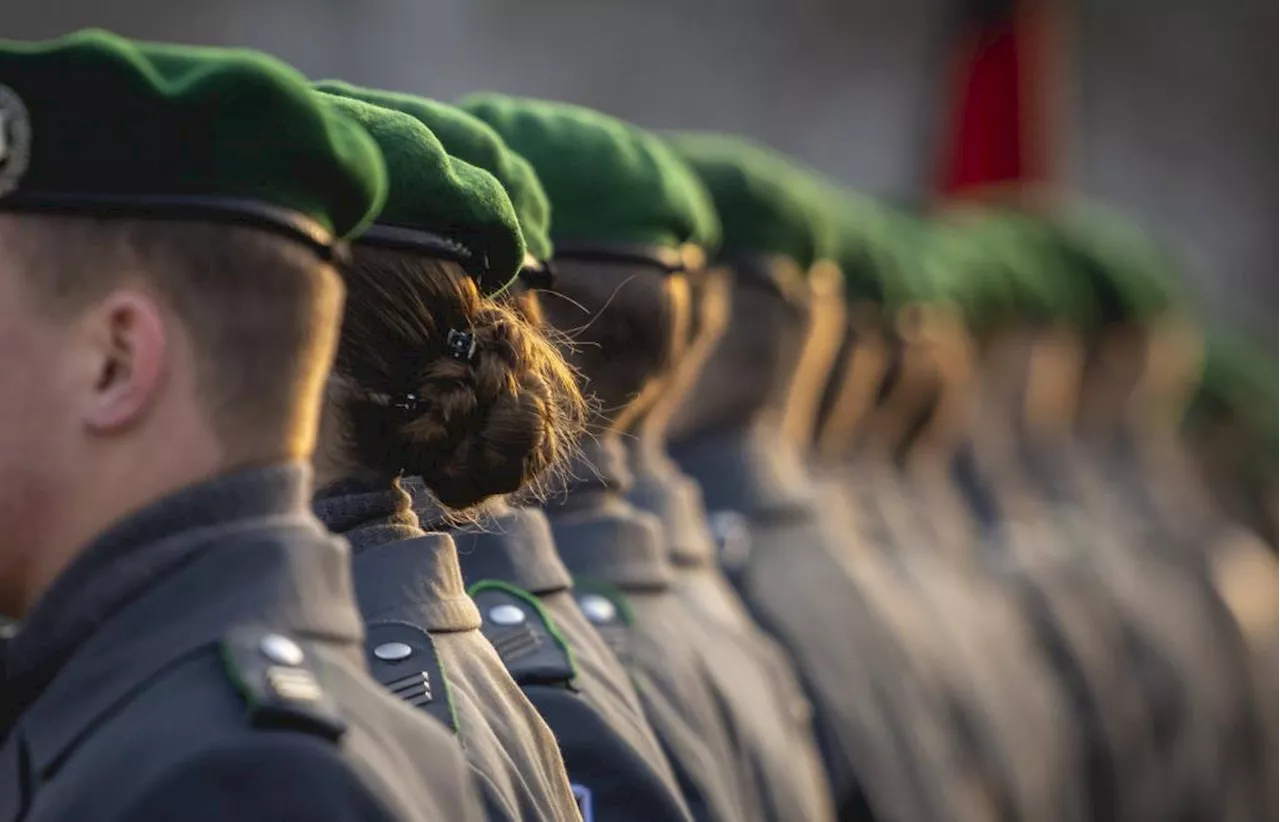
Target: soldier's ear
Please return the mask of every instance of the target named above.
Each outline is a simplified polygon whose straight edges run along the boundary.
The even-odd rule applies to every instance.
[[[80,341],[80,383],[77,387],[83,423],[91,433],[106,435],[123,432],[140,424],[157,402],[170,366],[171,342],[160,302],[154,295],[140,288],[127,288],[113,291],[84,311],[77,323]]]

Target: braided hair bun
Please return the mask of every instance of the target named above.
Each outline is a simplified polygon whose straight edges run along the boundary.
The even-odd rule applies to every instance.
[[[360,468],[383,475],[419,475],[443,506],[459,510],[548,481],[567,462],[585,422],[585,403],[573,373],[555,346],[510,306],[481,296],[473,280],[456,264],[393,251],[359,248],[344,273],[349,293],[334,371],[352,388],[340,406],[349,452]]]

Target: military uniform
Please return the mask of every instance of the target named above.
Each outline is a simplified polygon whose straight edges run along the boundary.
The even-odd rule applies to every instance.
[[[695,820],[749,820],[755,811],[743,805],[740,779],[748,773],[742,752],[737,748],[724,725],[719,700],[712,683],[705,652],[691,614],[676,593],[659,521],[628,504],[623,493],[628,481],[625,450],[620,442],[604,440],[586,445],[582,466],[573,475],[586,478],[546,508],[559,554],[575,581],[580,597],[591,596],[609,604],[595,624],[630,671],[646,713],[665,750]]]
[[[213,478],[162,494],[102,529],[56,576],[3,645],[0,660],[0,819],[9,822],[165,819],[304,819],[478,820],[481,812],[455,740],[387,695],[368,675],[361,648],[362,629],[352,593],[347,543],[326,533],[306,508],[312,476],[301,464],[269,464],[255,468],[207,467]],[[304,77],[264,54],[136,43],[93,30],[43,44],[0,42],[0,210],[17,212],[16,231],[27,214],[65,213],[100,220],[156,218],[261,231],[332,261],[343,249],[342,241],[367,223],[386,200],[385,167],[376,145],[361,127],[313,100]],[[307,444],[303,432],[290,430],[271,446],[282,452]],[[299,363],[294,379],[312,384],[320,363]],[[302,409],[290,408],[266,423],[284,429]],[[116,449],[142,446],[114,431]],[[152,417],[173,404],[151,405]],[[333,276],[318,264],[314,276]]]
[[[423,533],[411,508],[409,495],[398,487],[376,488],[346,479],[319,491],[312,505],[326,526],[350,540],[356,596],[367,627],[366,649],[370,673],[398,697],[437,719],[460,739],[491,820],[578,820],[577,805],[553,734],[507,670],[501,657],[482,631],[484,619],[465,589],[453,540],[448,535]]]
[[[708,670],[736,742],[748,759],[747,783],[754,796],[761,818],[775,821],[834,819],[830,790],[813,735],[812,709],[783,650],[756,627],[717,563],[717,545],[705,520],[700,490],[664,453],[642,445],[631,450],[635,482],[627,497],[636,505],[659,516],[665,528],[673,574],[673,588],[695,618],[691,625],[702,633],[700,644],[708,658]],[[751,540],[746,531],[725,537]],[[749,544],[739,544],[739,550],[749,550]]]
[[[572,577],[559,558],[545,514],[537,509],[507,507],[504,503],[488,510],[482,524],[454,531],[463,577],[486,618],[483,630],[496,647],[504,663],[555,734],[585,820],[678,820],[690,818],[673,772],[647,719],[626,671],[590,620],[607,624],[614,615],[611,602],[593,594],[575,592]],[[503,611],[512,614],[506,624],[499,624],[492,616]],[[555,678],[547,677],[551,665],[564,672]],[[508,606],[522,611],[518,619]]]
[[[1074,511],[1078,530],[1089,534],[1090,560],[1131,627],[1149,705],[1161,731],[1153,743],[1153,758],[1147,791],[1140,796],[1157,816],[1171,806],[1209,818],[1251,818],[1272,802],[1262,780],[1266,745],[1260,713],[1271,701],[1257,696],[1251,649],[1215,578],[1213,528],[1195,512],[1204,510],[1191,498],[1162,511],[1157,501],[1159,480],[1153,483],[1140,473],[1137,455],[1120,442],[1098,454],[1085,447],[1075,462],[1078,497],[1062,506]]]
[[[485,618],[482,627],[513,676],[555,732],[584,817],[682,820],[687,815],[668,767],[623,670],[576,607],[568,575],[557,556],[542,512],[490,503],[483,527],[455,531],[464,578],[486,617],[496,614],[507,623]],[[324,90],[408,113],[428,126],[450,154],[493,174],[511,199],[532,262],[545,261],[551,254],[548,201],[532,168],[482,121],[453,106],[414,96],[360,88],[332,81],[319,84]],[[445,517],[416,478],[408,485],[424,523],[443,525]]]
[[[1116,461],[1120,443],[1107,442],[1102,460],[1087,458],[1075,444],[1054,441],[1043,430],[1018,443],[1023,410],[1011,408],[1013,384],[1011,355],[1034,344],[1027,330],[1033,321],[1053,318],[1092,325],[1095,319],[1078,292],[1104,266],[1079,263],[1047,222],[999,213],[960,226],[983,241],[973,243],[974,258],[959,257],[971,323],[983,338],[995,377],[985,389],[980,424],[975,426],[974,467],[984,474],[997,509],[998,526],[989,530],[990,544],[1010,592],[1015,594],[1046,658],[1054,667],[1083,734],[1082,779],[1089,818],[1237,818],[1221,800],[1241,770],[1231,762],[1233,746],[1221,744],[1238,700],[1228,645],[1213,635],[1214,620],[1182,557],[1154,545],[1134,526],[1141,517],[1141,482],[1101,483],[1093,468]],[[1139,270],[1129,260],[1120,279],[1127,281]]]
[[[456,742],[382,691],[365,673],[359,616],[350,597],[349,555],[345,543],[326,534],[306,509],[309,471],[290,465],[238,472],[180,491],[117,524],[99,537],[60,577],[4,648],[0,758],[0,819],[9,822],[160,819],[478,819],[479,813]]]
[[[812,499],[799,461],[789,461],[773,440],[743,433],[725,432],[671,445],[673,456],[684,471],[700,482],[712,522],[727,516],[742,517],[751,536],[750,547],[734,576],[740,594],[756,620],[788,649],[812,701],[819,744],[835,798],[839,818],[951,819],[955,812],[943,787],[918,765],[940,743],[917,736],[936,732],[933,722],[912,716],[911,705],[928,712],[933,699],[928,679],[901,675],[911,669],[885,620],[868,601],[849,567],[838,537],[827,532]]]

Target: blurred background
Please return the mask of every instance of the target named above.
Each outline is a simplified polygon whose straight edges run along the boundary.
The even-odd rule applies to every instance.
[[[312,78],[333,77],[450,100],[472,90],[489,89],[580,102],[650,127],[715,128],[754,136],[855,187],[913,201],[958,182],[948,146],[953,143],[966,59],[974,57],[972,32],[961,25],[1003,5],[996,0],[509,0],[207,0],[190,4],[166,0],[0,0],[0,37],[45,38],[86,26],[102,26],[133,37],[259,48],[289,61]],[[1274,341],[1277,315],[1277,3],[1260,0],[1065,0],[1030,42],[1036,65],[1019,67],[1025,95],[1042,109],[1034,121],[1050,125],[1031,140],[1043,162],[1023,162],[1062,185],[1127,211],[1184,255],[1187,279],[1210,316],[1232,320]]]

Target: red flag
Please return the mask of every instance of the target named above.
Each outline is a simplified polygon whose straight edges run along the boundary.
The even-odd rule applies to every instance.
[[[1049,0],[961,0],[959,19],[953,33],[942,135],[941,165],[937,189],[945,197],[967,196],[997,184],[1005,188],[1052,182],[1053,49]]]

